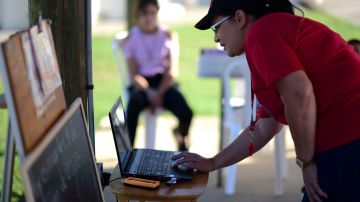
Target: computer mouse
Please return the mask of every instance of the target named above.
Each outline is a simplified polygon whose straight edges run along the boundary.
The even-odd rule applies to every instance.
[[[184,163],[177,166],[177,168],[178,170],[183,171],[187,171],[191,170],[188,166],[188,164],[186,163]]]
[[[188,165],[189,164],[185,163],[175,166],[176,162],[177,162],[182,159],[184,158],[179,158],[181,159],[178,159],[172,162],[171,167],[173,167],[173,168],[181,171],[185,171],[189,170]]]

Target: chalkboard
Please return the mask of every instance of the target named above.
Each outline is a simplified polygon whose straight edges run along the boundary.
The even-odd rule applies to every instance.
[[[87,201],[103,201],[103,195],[91,145],[86,125],[84,119],[83,107],[80,99],[77,99],[71,107],[59,120],[45,137],[37,148],[26,159],[22,171],[24,177],[27,201],[47,201],[45,202],[70,201]]]

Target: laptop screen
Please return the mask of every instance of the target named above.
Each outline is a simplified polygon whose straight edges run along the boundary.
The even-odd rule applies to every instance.
[[[125,168],[127,159],[130,155],[130,150],[131,152],[132,148],[129,137],[128,130],[126,122],[125,114],[123,106],[121,102],[121,97],[118,97],[115,102],[109,114],[109,117],[111,125],[114,140],[117,154],[120,171],[121,171]]]

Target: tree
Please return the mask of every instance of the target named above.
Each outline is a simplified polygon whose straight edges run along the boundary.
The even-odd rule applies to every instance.
[[[43,16],[41,17],[52,20],[52,32],[54,40],[56,52],[63,83],[64,92],[67,104],[70,105],[77,97],[81,97],[86,110],[87,102],[86,88],[87,82],[87,64],[86,49],[87,51],[86,36],[86,0],[29,0],[29,12],[30,24],[34,25],[38,23],[39,13]]]
[[[129,31],[131,27],[136,24],[135,11],[136,13],[136,7],[138,3],[138,0],[128,0],[127,3],[127,27]]]

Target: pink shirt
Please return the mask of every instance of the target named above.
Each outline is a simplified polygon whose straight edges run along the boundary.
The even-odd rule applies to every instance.
[[[126,59],[134,58],[138,66],[138,73],[144,76],[149,77],[159,74],[164,73],[169,66],[169,61],[165,58],[169,53],[171,49],[171,39],[168,32],[163,29],[159,27],[157,31],[154,33],[149,34],[142,32],[138,26],[135,26],[131,29],[129,37],[125,43],[123,47],[123,52]]]

